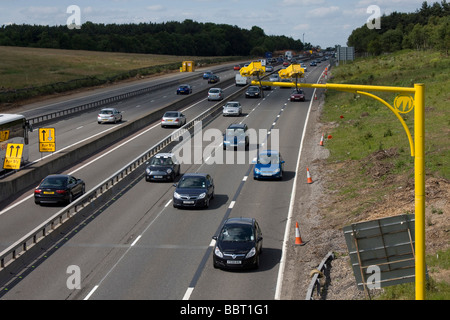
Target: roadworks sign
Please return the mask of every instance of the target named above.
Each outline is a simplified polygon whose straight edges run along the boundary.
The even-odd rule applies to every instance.
[[[20,169],[21,160],[24,146],[23,144],[18,144],[8,143],[7,146],[4,162],[3,167],[3,169]]]

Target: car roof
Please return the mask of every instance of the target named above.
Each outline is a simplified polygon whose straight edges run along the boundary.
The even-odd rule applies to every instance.
[[[209,174],[205,173],[185,173],[182,178],[185,177],[205,177]]]
[[[237,123],[235,124],[230,124],[228,127],[228,129],[245,128],[246,124],[243,124]]]
[[[178,111],[166,111],[164,114],[164,115],[168,113],[178,113],[178,114],[182,112]]]
[[[71,175],[61,174],[52,174],[48,175],[43,179],[48,178],[69,178],[70,176]]]
[[[105,110],[109,110],[114,111],[112,110],[116,110],[118,109],[114,108],[108,107],[110,108],[102,108],[101,111]]]
[[[267,154],[271,153],[269,154],[275,154],[273,155],[281,153],[277,150],[265,150],[263,151],[262,151],[258,154]]]
[[[225,221],[224,225],[235,224],[249,225],[253,225],[256,220],[254,218],[238,217],[233,217],[235,218],[230,218]]]
[[[153,157],[159,158],[161,157],[166,158],[173,157],[174,155],[174,153],[159,153],[157,154]]]

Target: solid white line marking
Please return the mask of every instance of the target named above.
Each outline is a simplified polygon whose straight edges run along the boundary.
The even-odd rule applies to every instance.
[[[173,199],[171,199],[166,203],[165,207],[168,207],[170,203],[171,203]]]
[[[183,300],[189,300],[190,296],[192,293],[194,289],[193,287],[188,287],[188,288],[185,294],[182,299]]]
[[[138,242],[141,237],[141,235],[139,235],[131,245],[132,248],[137,242]]]
[[[90,296],[96,291],[99,286],[97,284],[89,293],[84,299],[85,300],[89,300]]]
[[[296,194],[297,184],[295,179],[291,193],[289,209],[285,231],[283,243],[282,254],[278,274],[275,295],[275,300],[280,300],[281,296],[281,289],[284,275],[284,271],[286,260],[286,253],[290,229],[291,227],[291,222]],[[308,109],[307,115],[305,120],[305,124],[304,126],[299,148],[295,176],[298,176],[298,174],[304,138],[305,138],[306,130],[308,123],[311,107],[314,100],[311,99]],[[316,88],[315,87],[312,97],[316,93]],[[321,77],[321,75],[317,81],[317,84]]]

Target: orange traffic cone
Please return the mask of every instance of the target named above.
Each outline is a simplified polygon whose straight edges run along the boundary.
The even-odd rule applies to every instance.
[[[295,245],[303,245],[305,244],[302,240],[300,235],[298,222],[296,222],[295,239]]]
[[[314,95],[314,100],[317,100],[317,94]]]
[[[307,183],[310,184],[313,182],[308,168],[307,169]]]
[[[319,144],[321,146],[325,145],[324,144],[324,135],[323,133]]]

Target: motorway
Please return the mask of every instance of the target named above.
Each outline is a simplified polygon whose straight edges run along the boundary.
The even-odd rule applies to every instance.
[[[280,150],[286,162],[283,181],[253,181],[251,159],[254,149],[247,150],[245,163],[210,164],[206,161],[196,164],[182,164],[181,172],[206,172],[211,174],[215,183],[215,197],[207,210],[182,210],[173,208],[171,202],[174,188],[171,183],[150,183],[143,179],[135,182],[128,191],[112,199],[109,205],[77,228],[56,248],[47,254],[21,278],[1,293],[1,300],[43,299],[62,300],[102,299],[123,300],[133,299],[172,300],[234,299],[257,300],[274,299],[292,188],[295,181],[299,146],[313,93],[313,89],[305,89],[307,102],[289,102],[291,89],[275,88],[264,92],[264,99],[245,99],[244,94],[238,99],[243,107],[243,116],[234,118],[219,117],[207,126],[223,132],[230,123],[244,122],[251,128],[263,133],[269,144],[273,135],[265,135],[266,131],[278,129]],[[258,271],[223,271],[212,267],[212,238],[227,217],[255,217],[262,228],[264,250]],[[157,122],[64,171],[85,180],[87,190],[99,183],[170,133],[173,129],[163,129]],[[30,190],[0,212],[0,251],[60,209],[60,207],[35,205]],[[120,125],[98,125],[94,111],[50,124],[56,128],[59,149]],[[123,111],[124,121],[136,119],[153,108],[159,108],[177,99],[176,86],[121,102],[116,108]],[[189,121],[215,103],[205,99],[191,104],[182,109]],[[308,67],[306,82],[315,84],[324,67]],[[222,154],[222,141],[210,141],[204,136],[202,151],[213,146],[216,153]],[[79,288],[72,288],[70,283],[72,267],[80,271],[81,281]],[[205,79],[192,82],[194,90],[207,85]],[[238,89],[233,84],[225,89],[225,94],[229,95]],[[220,74],[221,78],[233,77],[236,72],[231,70],[228,75]],[[31,141],[36,141],[38,137],[31,137]],[[192,146],[193,153],[199,150]],[[30,150],[37,149],[30,144]],[[39,154],[31,154],[36,159]]]

